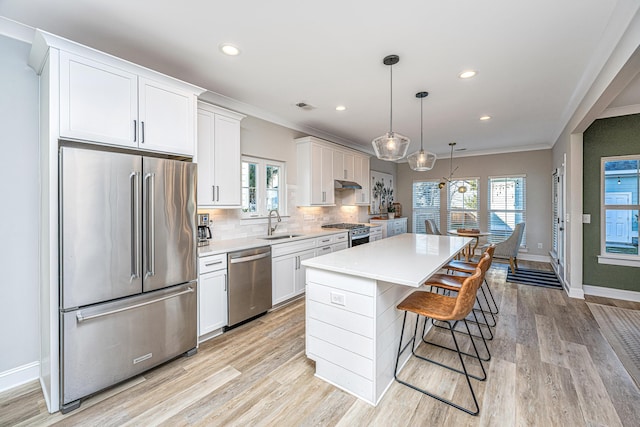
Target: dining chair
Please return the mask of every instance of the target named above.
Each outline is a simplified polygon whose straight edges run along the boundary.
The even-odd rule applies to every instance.
[[[495,258],[500,258],[509,259],[509,262],[512,274],[515,274],[518,267],[517,262],[517,257],[524,233],[525,223],[521,222],[516,225],[511,235],[505,240],[496,244],[496,249],[494,255]]]
[[[438,228],[434,220],[430,219],[426,219],[425,222],[425,226],[426,234],[435,235],[441,235],[441,233]]]
[[[465,278],[456,296],[454,297],[423,291],[414,291],[396,307],[404,312],[402,328],[394,372],[394,378],[400,383],[433,398],[472,415],[477,415],[480,410],[471,381],[474,378],[482,381],[486,379],[486,372],[475,343],[471,337],[472,346],[475,352],[474,358],[478,360],[482,373],[481,377],[470,375],[468,371],[454,331],[455,325],[460,321],[465,324],[467,332],[471,335],[466,318],[472,310],[475,303],[475,297],[482,278],[482,272],[479,267],[474,274]],[[417,358],[451,370],[464,375],[472,397],[475,409],[470,409],[420,387],[398,377],[399,358],[410,345],[412,354]],[[451,334],[462,370],[456,368],[420,355],[416,354],[415,347],[418,325],[421,316],[425,318],[425,323],[428,318],[437,320],[447,324]],[[408,312],[416,313],[416,321],[413,335],[403,348],[403,338]]]

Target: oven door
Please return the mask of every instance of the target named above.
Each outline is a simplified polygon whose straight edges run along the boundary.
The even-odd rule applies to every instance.
[[[369,235],[367,234],[368,235],[351,237],[351,242],[350,246],[353,247],[364,244],[369,243]]]

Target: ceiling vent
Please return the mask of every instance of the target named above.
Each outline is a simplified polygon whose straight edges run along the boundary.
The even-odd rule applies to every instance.
[[[300,102],[295,104],[297,107],[303,110],[312,110],[316,108],[314,106],[304,102]]]

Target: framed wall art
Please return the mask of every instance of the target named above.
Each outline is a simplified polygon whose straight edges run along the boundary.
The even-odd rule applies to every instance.
[[[390,174],[371,170],[370,174],[371,180],[370,186],[371,192],[369,212],[371,214],[387,213],[389,206],[393,205],[394,197],[393,176]]]

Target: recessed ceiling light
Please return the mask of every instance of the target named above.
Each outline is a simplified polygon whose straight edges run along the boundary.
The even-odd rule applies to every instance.
[[[459,78],[464,79],[472,78],[473,77],[477,75],[477,71],[471,70],[467,70],[469,71],[465,71],[459,74]]]
[[[484,115],[480,117],[481,122],[482,121],[486,121],[491,119],[491,116],[487,115]]]
[[[346,110],[346,106],[342,105],[337,105],[335,109],[338,111],[344,111]]]
[[[219,46],[221,51],[225,54],[231,56],[236,56],[240,54],[240,49],[235,46],[231,44],[225,43],[226,44],[222,44]]]

